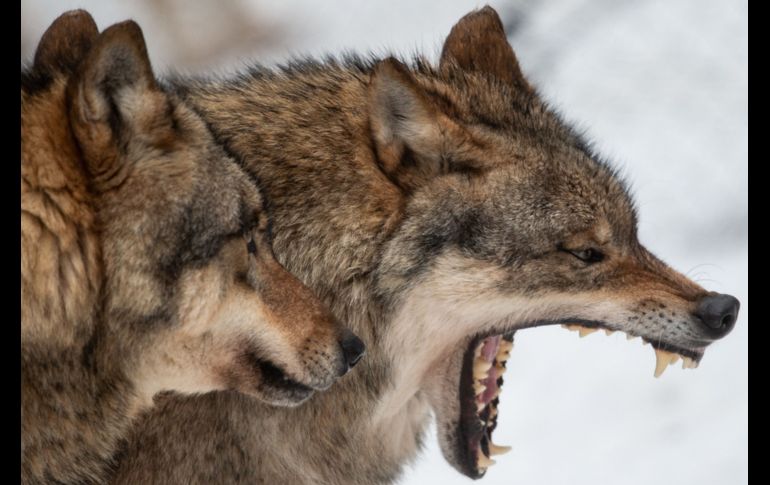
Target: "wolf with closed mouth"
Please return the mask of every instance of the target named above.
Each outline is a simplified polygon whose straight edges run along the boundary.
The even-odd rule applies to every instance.
[[[233,389],[272,405],[297,406],[316,390],[327,388],[356,362],[364,348],[359,340],[341,325],[311,291],[279,265],[272,253],[265,201],[251,178],[215,142],[203,121],[175,95],[165,91],[155,82],[140,28],[133,22],[118,23],[99,34],[90,14],[77,10],[60,16],[43,35],[31,68],[22,72],[21,105],[21,474],[23,483],[102,483],[119,443],[138,414],[152,405],[153,395],[164,390],[190,394]]]
[[[232,79],[171,79],[172,88],[200,112],[220,141],[262,182],[273,208],[277,256],[365,340],[369,353],[365,363],[332,394],[316,396],[302,408],[265,410],[237,395],[165,399],[135,430],[118,466],[117,483],[203,482],[218,477],[222,483],[392,483],[417,452],[432,413],[436,419],[441,450],[452,467],[472,478],[481,478],[506,447],[493,443],[500,391],[515,332],[535,326],[563,324],[583,334],[598,330],[621,331],[649,342],[656,352],[656,375],[681,358],[683,367],[696,367],[709,343],[726,335],[735,324],[740,303],[733,296],[709,292],[659,260],[638,241],[636,211],[623,181],[589,146],[544,103],[522,73],[496,13],[488,6],[461,19],[447,36],[438,67],[417,58],[410,66],[393,58],[298,61],[277,71],[255,67]]]

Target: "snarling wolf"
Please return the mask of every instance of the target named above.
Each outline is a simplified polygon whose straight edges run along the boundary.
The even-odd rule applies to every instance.
[[[79,10],[59,17],[42,37],[32,68],[22,73],[21,149],[22,335],[22,482],[27,483],[101,483],[118,443],[137,414],[151,405],[153,396],[160,391],[191,393],[233,389],[274,405],[293,406],[305,401],[316,389],[326,389],[360,357],[363,345],[350,331],[345,330],[313,293],[279,265],[272,253],[265,202],[253,181],[215,142],[202,120],[176,97],[164,91],[155,81],[139,27],[131,21],[116,25],[99,34],[91,15]]]
[[[223,144],[260,180],[272,204],[277,257],[331,307],[366,343],[369,357],[349,378],[297,409],[269,409],[234,393],[164,400],[138,425],[122,457],[116,478],[119,483],[258,483],[355,484],[392,483],[417,452],[432,413],[436,418],[441,449],[449,464],[470,478],[482,477],[505,447],[492,442],[503,375],[515,332],[535,326],[565,324],[584,333],[597,330],[622,331],[651,344],[657,356],[656,374],[681,357],[685,367],[696,367],[709,343],[728,334],[736,320],[739,304],[733,296],[709,292],[662,262],[637,241],[637,214],[623,179],[545,104],[521,72],[496,11],[487,6],[462,18],[448,35],[437,67],[419,58],[407,64],[394,58],[298,61],[276,70],[255,67],[232,79],[171,79],[172,90],[193,105]]]

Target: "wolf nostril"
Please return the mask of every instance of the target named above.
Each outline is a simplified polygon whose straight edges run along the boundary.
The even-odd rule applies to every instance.
[[[365,345],[356,335],[351,332],[347,331],[341,342],[344,357],[348,368],[351,368],[357,364],[363,356],[365,352]]]
[[[731,331],[737,319],[738,312],[740,305],[739,301],[733,296],[724,294],[712,294],[702,298],[698,303],[695,315],[699,317],[715,336],[722,337]]]

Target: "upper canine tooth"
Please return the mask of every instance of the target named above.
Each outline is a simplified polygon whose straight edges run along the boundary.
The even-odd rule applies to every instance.
[[[495,464],[496,462],[485,455],[483,451],[480,449],[478,450],[477,459],[477,463],[479,468],[487,468],[490,466]]]
[[[655,374],[654,374],[656,378],[661,376],[669,364],[673,362],[678,356],[670,352],[663,350],[655,349],[656,357],[656,365]]]
[[[490,456],[492,456],[501,455],[509,452],[513,448],[510,446],[500,446],[495,444],[490,441],[489,444],[489,448]]]
[[[474,376],[479,377],[485,377],[492,366],[492,362],[487,361],[479,359],[475,361],[473,370]]]
[[[597,331],[599,330],[595,328],[590,328],[580,327],[579,329],[579,333],[580,337],[584,337],[588,335]]]

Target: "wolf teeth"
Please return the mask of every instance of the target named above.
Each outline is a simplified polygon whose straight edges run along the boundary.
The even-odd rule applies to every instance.
[[[495,464],[496,462],[485,455],[483,451],[479,448],[477,455],[477,464],[479,469],[483,468],[485,469]]]
[[[479,359],[481,356],[482,349],[484,345],[483,339],[478,345],[475,350],[474,353],[474,357],[475,359]]]
[[[656,361],[655,378],[660,377],[669,365],[675,363],[680,357],[678,354],[663,350],[655,349],[656,357]],[[685,356],[683,362],[687,364],[687,360],[693,361]]]
[[[473,372],[475,377],[480,378],[485,378],[493,364],[489,362],[482,359],[477,359],[474,364]]]
[[[512,447],[510,446],[503,446],[494,444],[490,440],[489,444],[489,448],[490,456],[502,455],[511,451]]]
[[[698,362],[697,362],[692,359],[688,357],[682,357],[683,361],[682,364],[682,368],[685,369],[693,369],[698,367]]]
[[[566,329],[571,331],[575,331],[579,332],[580,337],[584,337],[599,330],[596,328],[590,328],[577,325],[562,324],[562,327]]]
[[[480,382],[479,383],[478,381],[473,384],[475,395],[477,395],[477,396],[481,394],[486,390],[486,386]]]

